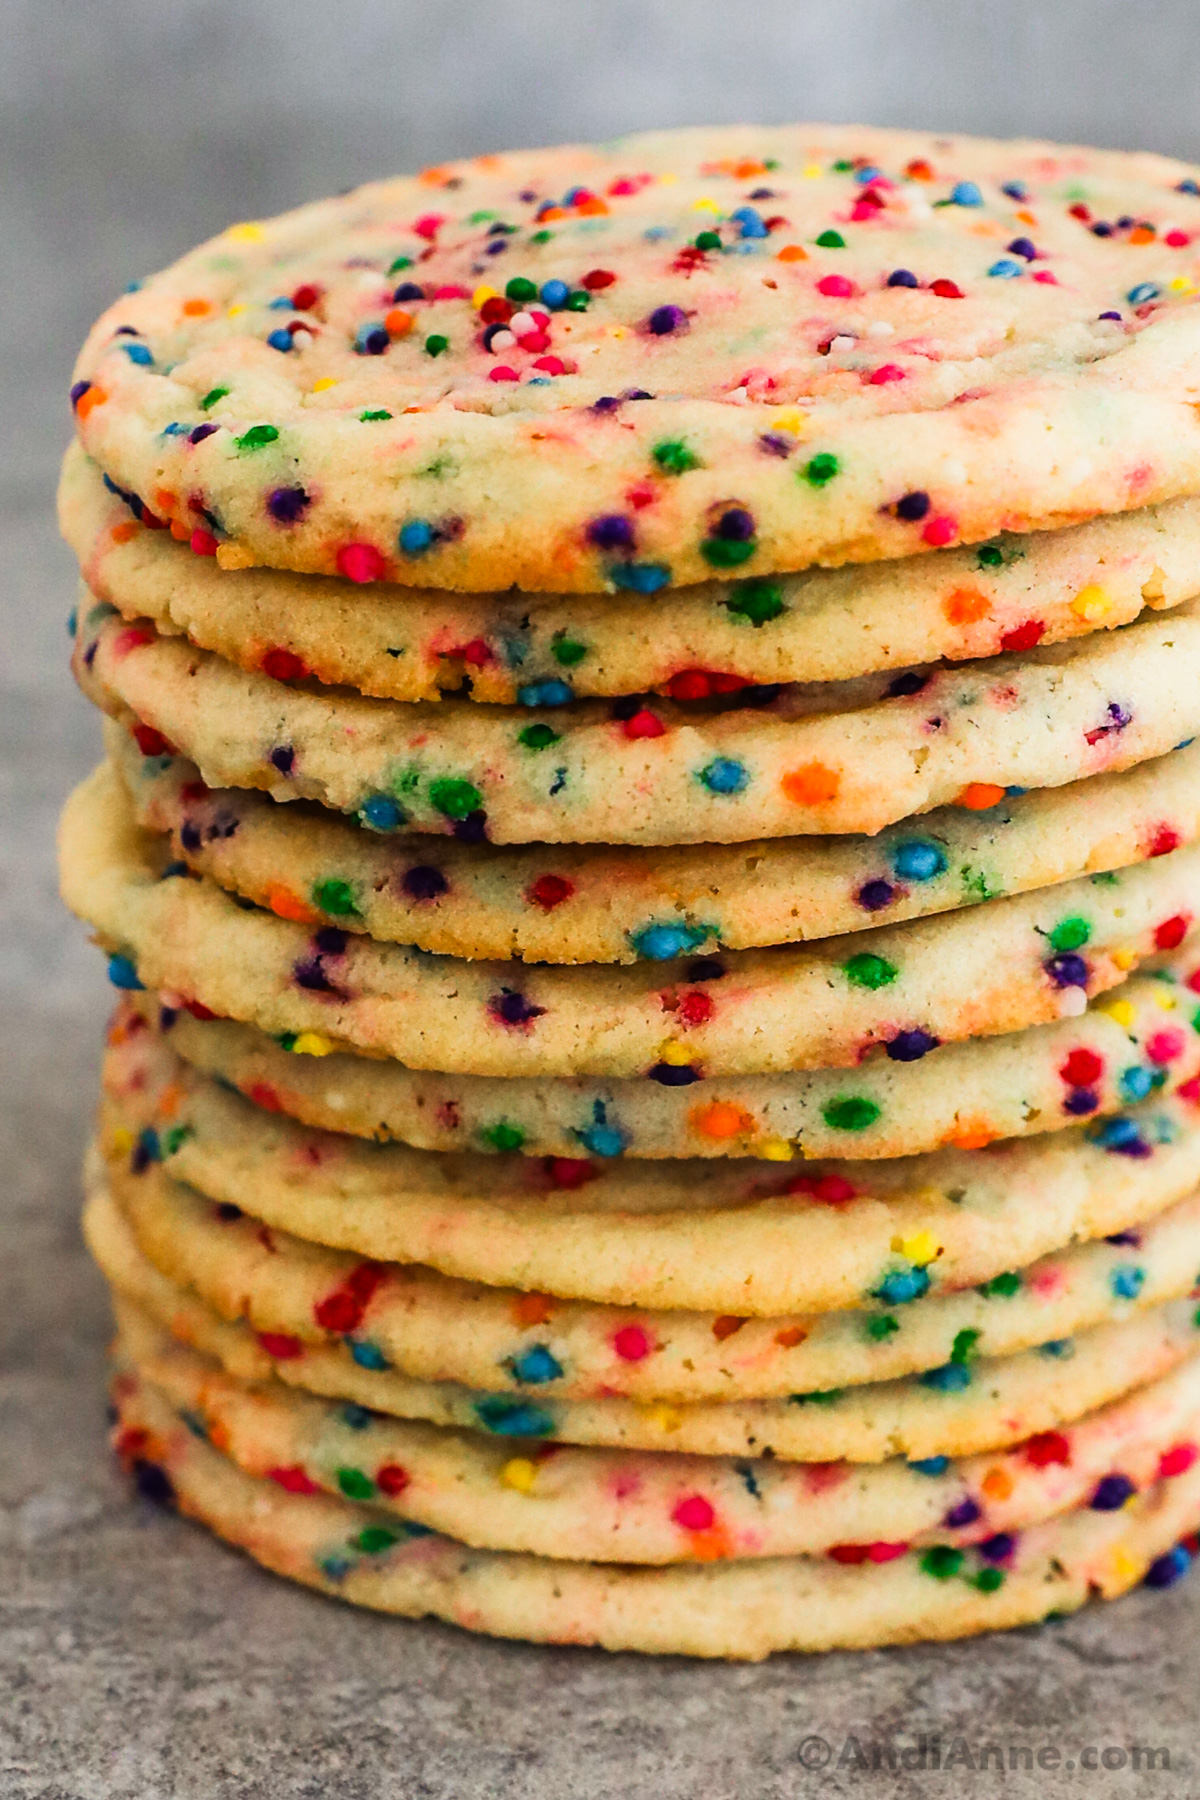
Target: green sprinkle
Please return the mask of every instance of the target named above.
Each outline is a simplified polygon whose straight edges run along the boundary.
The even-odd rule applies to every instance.
[[[703,466],[701,461],[682,439],[671,439],[662,441],[653,447],[652,456],[654,461],[660,469],[667,473],[679,475]]]
[[[987,1567],[980,1571],[971,1578],[971,1584],[979,1591],[986,1594],[995,1593],[1004,1584],[1005,1576],[1003,1571],[995,1567]]]
[[[718,232],[711,230],[706,230],[699,233],[694,242],[696,248],[704,252],[720,250],[722,246],[722,241]]]
[[[882,1315],[869,1318],[866,1325],[866,1335],[871,1342],[881,1342],[900,1330],[899,1322],[893,1315]]]
[[[360,909],[357,905],[353,889],[349,883],[339,878],[327,878],[315,884],[312,890],[313,902],[324,912],[336,917],[360,916]]]
[[[391,412],[384,409],[368,409],[359,414],[359,422],[381,422],[390,420],[394,416]]]
[[[851,1096],[838,1098],[828,1103],[823,1109],[822,1115],[826,1124],[832,1129],[857,1132],[866,1129],[880,1117],[881,1109],[877,1103],[864,1096]]]
[[[843,966],[843,972],[852,985],[874,991],[889,985],[897,978],[898,969],[885,959],[873,953],[861,952],[851,957]]]
[[[201,410],[207,411],[219,401],[227,396],[230,392],[229,386],[219,385],[210,390],[199,403]]]
[[[293,1049],[299,1035],[299,1033],[289,1031],[279,1034],[276,1040],[285,1051],[290,1053]]]
[[[1000,897],[1004,890],[999,884],[995,884],[984,870],[973,870],[965,865],[960,872],[963,884],[964,895],[968,900],[981,902]]]
[[[560,734],[556,732],[547,723],[541,722],[526,727],[519,735],[518,742],[525,748],[536,751],[544,749],[560,741]]]
[[[194,1135],[194,1128],[189,1125],[177,1125],[166,1132],[162,1140],[165,1153],[169,1156],[176,1154],[185,1142]]]
[[[803,477],[812,487],[823,487],[839,473],[840,466],[837,456],[828,452],[822,452],[814,456],[801,471]]]
[[[840,249],[846,247],[846,240],[837,230],[827,229],[818,235],[815,241],[818,246],[823,248]]]
[[[478,210],[469,215],[467,222],[472,225],[489,222],[496,219],[497,215],[494,211],[484,210]]]
[[[556,635],[551,647],[553,656],[560,665],[569,668],[575,666],[585,658],[588,653],[588,646],[579,641]]]
[[[401,1540],[401,1533],[383,1525],[371,1525],[363,1529],[354,1540],[355,1547],[364,1554],[379,1554],[389,1549]]]
[[[371,1499],[375,1491],[375,1484],[362,1470],[349,1467],[344,1467],[337,1470],[336,1477],[339,1489],[348,1498],[359,1500]]]
[[[786,610],[781,589],[776,582],[762,578],[752,578],[735,585],[733,598],[721,602],[731,614],[746,619],[757,628],[777,618]]]
[[[280,435],[278,428],[268,424],[252,426],[247,432],[234,440],[236,449],[240,451],[255,451],[277,441]]]
[[[1050,933],[1050,944],[1056,952],[1074,951],[1087,944],[1091,935],[1091,922],[1082,917],[1075,915],[1061,920]]]
[[[493,1125],[482,1129],[481,1136],[497,1152],[514,1152],[520,1150],[524,1144],[526,1135],[523,1129],[506,1121],[501,1121]]]
[[[977,1344],[982,1332],[975,1328],[964,1328],[957,1333],[953,1341],[950,1358],[951,1363],[966,1364],[977,1354]]]
[[[441,334],[432,334],[425,339],[424,348],[427,354],[434,358],[450,349],[448,338]]]
[[[940,1581],[945,1581],[959,1573],[964,1559],[964,1552],[949,1545],[936,1545],[929,1548],[921,1557],[920,1566],[923,1572]]]
[[[537,298],[538,291],[536,283],[525,277],[516,276],[510,279],[507,283],[505,289],[505,296],[511,301],[518,304],[524,304],[532,301]]]
[[[548,229],[543,228],[532,234],[530,241],[535,244],[544,244],[552,241],[554,234]]]
[[[463,819],[481,808],[482,797],[478,789],[466,779],[444,777],[436,779],[430,784],[429,799],[434,808],[445,816],[455,819]]]
[[[717,568],[728,568],[738,566],[754,555],[758,547],[756,541],[712,538],[702,542],[700,546],[701,554],[710,565]]]
[[[1021,1275],[1017,1272],[1005,1272],[978,1287],[977,1291],[984,1297],[997,1297],[1010,1298],[1020,1290],[1022,1283]]]
[[[387,273],[390,275],[413,266],[413,259],[405,255],[400,255],[395,258],[389,266]]]
[[[1003,565],[1004,559],[1003,551],[997,543],[987,543],[980,545],[976,553],[978,568],[995,568]]]
[[[853,171],[855,167],[853,160],[847,159],[838,159],[831,165],[834,172],[845,173]]]
[[[798,1405],[811,1404],[821,1406],[827,1406],[835,1404],[841,1397],[844,1390],[838,1389],[813,1391],[808,1393],[794,1394],[789,1397],[791,1403]]]
[[[566,302],[566,310],[578,312],[586,311],[591,302],[591,296],[585,289],[574,290],[570,293]]]

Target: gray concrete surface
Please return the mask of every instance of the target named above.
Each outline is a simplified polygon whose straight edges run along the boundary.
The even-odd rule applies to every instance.
[[[70,357],[90,318],[125,282],[227,221],[450,153],[663,122],[809,114],[1065,135],[1196,153],[1195,82],[1200,17],[1190,0],[1023,1],[803,0],[422,4],[383,0],[54,4],[0,3],[0,354],[5,391],[0,489],[0,1076],[4,1097],[0,1136],[0,1800],[215,1800],[321,1796],[349,1800],[768,1800],[794,1794],[1124,1796],[1179,1800],[1200,1793],[1196,1677],[1200,1639],[1200,1581],[1054,1626],[963,1646],[728,1668],[486,1644],[440,1626],[385,1623],[286,1588],[180,1522],[132,1501],[106,1458],[102,1417],[106,1306],[78,1240],[76,1167],[87,1126],[105,996],[98,959],[56,904],[50,854],[56,805],[96,752],[97,729],[67,680],[65,623],[73,579],[49,511]],[[968,1767],[871,1769],[872,1743],[914,1752],[921,1732],[967,1748],[1045,1749],[1040,1770],[972,1773]],[[1171,1767],[1146,1774],[1121,1761],[1134,1743],[1166,1750]],[[1080,1767],[1085,1747],[1109,1748],[1109,1766]]]

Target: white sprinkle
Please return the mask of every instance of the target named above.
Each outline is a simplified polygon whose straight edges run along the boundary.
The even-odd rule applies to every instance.
[[[1087,996],[1083,988],[1072,986],[1061,991],[1058,997],[1057,1008],[1059,1017],[1064,1018],[1079,1017],[1087,1011],[1088,1003]]]

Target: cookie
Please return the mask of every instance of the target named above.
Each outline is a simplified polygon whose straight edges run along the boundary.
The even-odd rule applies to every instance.
[[[308,1129],[245,1101],[190,1068],[128,1018],[113,1032],[103,1071],[109,1155],[152,1185],[156,1166],[219,1202],[245,1208],[255,1219],[359,1256],[428,1264],[452,1276],[533,1291],[563,1333],[570,1309],[551,1308],[546,1294],[714,1313],[681,1348],[678,1318],[658,1334],[693,1382],[715,1356],[717,1389],[780,1361],[774,1329],[751,1329],[748,1320],[845,1308],[905,1308],[886,1329],[850,1332],[869,1346],[870,1366],[905,1352],[921,1296],[999,1283],[995,1296],[1010,1301],[1020,1287],[1012,1272],[1066,1245],[1127,1232],[1191,1193],[1200,1178],[1200,1135],[1194,1099],[1154,1099],[1098,1127],[977,1151],[945,1151],[897,1162],[807,1164],[802,1174],[740,1163],[650,1163],[430,1154]],[[526,1310],[513,1295],[473,1294],[467,1314],[494,1318],[485,1370],[519,1358],[526,1342],[513,1333]],[[602,1332],[607,1379],[615,1380],[627,1358],[613,1358],[610,1333]],[[785,1347],[802,1360],[815,1354],[810,1319],[802,1338]],[[216,1235],[212,1248],[247,1235],[240,1229]]]
[[[618,1397],[573,1401],[483,1391],[448,1382],[430,1382],[355,1359],[352,1345],[337,1339],[320,1345],[286,1332],[255,1332],[246,1321],[224,1319],[193,1291],[173,1284],[146,1258],[93,1166],[83,1224],[89,1246],[118,1297],[132,1301],[179,1341],[212,1356],[240,1380],[261,1381],[273,1376],[289,1387],[404,1418],[484,1432],[497,1438],[697,1454],[750,1456],[816,1463],[844,1460],[876,1463],[901,1454],[920,1463],[947,1454],[968,1455],[1001,1449],[1038,1433],[1050,1432],[1168,1373],[1196,1351],[1196,1298],[1132,1312],[1124,1319],[1091,1327],[1067,1342],[967,1364],[967,1386],[930,1385],[917,1377],[854,1386],[813,1397],[692,1403],[642,1403]]]
[[[1170,1375],[1074,1423],[1044,1460],[1044,1439],[995,1455],[953,1460],[932,1476],[897,1457],[878,1465],[802,1464],[553,1446],[526,1458],[486,1435],[406,1422],[301,1395],[275,1382],[247,1388],[208,1358],[178,1344],[145,1314],[118,1302],[117,1368],[133,1369],[240,1468],[294,1492],[323,1492],[368,1501],[403,1521],[488,1549],[529,1552],[552,1558],[648,1565],[824,1553],[853,1544],[975,1546],[1088,1504],[1096,1495],[1126,1502],[1170,1471],[1181,1473],[1200,1457],[1200,1359],[1196,1353]]]
[[[650,607],[638,595],[532,597],[377,588],[368,604],[350,582],[266,570],[221,570],[213,560],[191,556],[133,496],[115,493],[76,443],[66,455],[59,492],[59,521],[92,593],[130,618],[149,617],[164,634],[178,633],[244,668],[309,677],[398,701],[435,700],[444,692],[467,691],[475,701],[537,704],[546,696],[625,695],[652,688],[682,695],[735,689],[741,684],[836,680],[938,660],[982,657],[1129,623],[1145,608],[1170,608],[1200,591],[1200,503],[1192,497],[1094,520],[1064,531],[1001,536],[989,544],[848,570],[718,581],[661,592]]]
[[[407,1526],[379,1508],[330,1496],[290,1493],[277,1482],[248,1475],[195,1434],[162,1393],[130,1371],[114,1382],[115,1447],[144,1493],[202,1521],[276,1572],[357,1604],[412,1617],[433,1616],[491,1635],[645,1651],[756,1659],[781,1649],[830,1649],[958,1636],[1062,1615],[1097,1594],[1112,1598],[1144,1577],[1152,1588],[1167,1586],[1187,1569],[1192,1551],[1176,1547],[1200,1517],[1200,1465],[1161,1478],[1118,1509],[1087,1505],[1005,1542],[963,1551],[944,1539],[924,1551],[861,1546],[862,1558],[763,1558],[641,1569],[470,1549],[454,1540]]]
[[[322,1346],[341,1337],[366,1365],[393,1368],[410,1377],[546,1401],[613,1399],[680,1404],[818,1394],[938,1371],[926,1385],[961,1391],[971,1385],[976,1361],[1061,1342],[1096,1323],[1187,1294],[1197,1281],[1196,1197],[1111,1240],[1061,1250],[979,1287],[913,1295],[898,1257],[880,1289],[862,1294],[861,1309],[758,1320],[627,1307],[599,1308],[538,1293],[534,1300],[377,1259],[366,1263],[294,1236],[268,1203],[266,1231],[257,1213],[240,1219],[237,1203],[209,1198],[117,1155],[119,1114],[103,1109],[101,1141],[110,1187],[144,1254],[171,1282],[195,1292],[225,1318],[247,1317],[254,1327]]]
[[[110,477],[195,548],[231,569],[248,563],[457,590],[656,591],[709,578],[896,557],[1131,509],[1200,490],[1200,426],[1191,407],[1200,370],[1200,209],[1193,170],[1169,159],[1049,145],[806,124],[671,132],[466,162],[371,185],[266,222],[236,225],[114,302],[88,334],[71,391],[79,440]]]
[[[400,1060],[408,1067],[499,1077],[594,1075],[648,1078],[654,1085],[685,1089],[714,1076],[857,1066],[873,1053],[910,1063],[954,1040],[1002,1034],[1085,1010],[1087,998],[1116,985],[1142,961],[1186,941],[1196,921],[1191,905],[1200,887],[1200,846],[1189,846],[1132,868],[932,919],[806,946],[784,946],[661,967],[529,969],[514,983],[508,966],[443,958],[328,927],[317,929],[239,904],[222,889],[171,861],[170,842],[141,832],[119,778],[102,764],[66,804],[60,827],[62,890],[67,903],[134,967],[142,984],[185,995],[218,1015],[239,1017],[273,1034],[319,1032],[344,1046]]]
[[[173,858],[282,916],[459,957],[553,963],[663,961],[681,954],[803,941],[934,914],[1118,868],[1175,850],[1200,835],[1200,748],[1192,746],[1127,771],[1005,799],[983,813],[950,807],[869,838],[766,839],[749,845],[662,848],[522,847],[395,841],[304,801],[283,808],[249,789],[208,789],[187,758],[143,753],[131,732],[106,719],[105,744],[143,829],[171,835]]]
[[[1161,756],[1200,730],[1200,601],[1112,631],[1014,656],[849,682],[751,690],[692,707],[672,700],[584,701],[565,709],[481,707],[465,701],[404,704],[286,682],[242,670],[142,621],[129,624],[102,604],[86,609],[77,623],[73,666],[83,691],[104,711],[142,730],[142,742],[190,756],[209,785],[267,789],[278,799],[310,798],[383,831],[403,824],[476,842],[739,843],[760,837],[877,831],[903,818],[952,803],[981,811],[1005,799],[1005,789],[1055,787]]]

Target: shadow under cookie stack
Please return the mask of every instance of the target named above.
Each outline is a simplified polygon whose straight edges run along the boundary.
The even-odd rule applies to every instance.
[[[81,354],[59,513],[83,572],[73,667],[105,718],[107,759],[66,804],[62,888],[108,954],[116,988],[84,1227],[116,1304],[115,1445],[140,1483],[282,1574],[362,1605],[508,1637],[726,1657],[941,1638],[1037,1620],[1185,1572],[1200,1496],[1200,498],[1200,187],[1190,170],[1157,157],[811,126],[674,133],[448,165],[225,233],[111,306]]]

